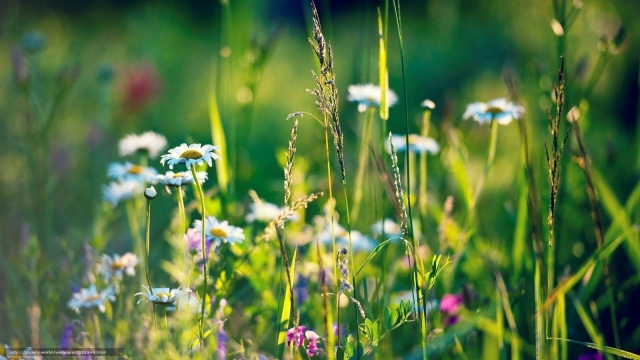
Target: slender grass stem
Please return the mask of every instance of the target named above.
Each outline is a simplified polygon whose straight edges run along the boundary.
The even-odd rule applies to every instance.
[[[372,121],[374,112],[373,108],[368,108],[366,112],[363,126],[362,137],[360,140],[360,144],[358,161],[358,165],[354,190],[354,196],[353,219],[356,223],[359,216],[364,190],[364,179],[367,167],[369,156],[368,145],[371,137]]]
[[[150,237],[150,218],[151,204],[151,200],[147,200],[146,224],[145,249],[145,253],[146,269],[145,267],[146,275],[146,279],[151,292],[153,288],[151,284],[149,272]]]
[[[332,246],[333,253],[332,262],[334,270],[334,278],[336,282],[336,301],[337,321],[340,325],[340,313],[339,302],[340,298],[339,293],[339,276],[337,262],[338,256],[337,251],[337,247],[334,228],[334,199],[332,191],[332,182],[330,162],[329,141],[329,133],[328,120],[325,114],[325,145],[327,169],[327,175],[329,194],[329,200],[330,204],[329,209],[330,214]],[[335,343],[334,333],[330,332],[327,335],[327,348],[332,350]],[[333,351],[328,351],[329,359],[333,358]]]
[[[183,193],[182,195],[183,190],[182,186],[176,187],[177,193],[179,214],[181,223],[181,233],[179,237],[183,244],[183,271],[185,278],[184,277],[182,283],[184,286],[185,279],[188,275],[189,270],[187,267],[188,263],[187,262],[188,251],[187,246],[187,242],[183,239],[187,231],[186,210],[185,212]]]
[[[197,176],[195,166],[191,166],[191,171],[196,184],[196,188],[198,193],[200,202],[202,219],[201,224],[202,224],[201,233],[201,247],[203,255],[203,274],[204,278],[203,283],[203,289],[201,311],[201,316],[199,320],[199,333],[201,348],[204,354],[204,329],[205,307],[208,282],[208,262],[206,259],[205,228],[206,213],[204,195],[201,184]]]

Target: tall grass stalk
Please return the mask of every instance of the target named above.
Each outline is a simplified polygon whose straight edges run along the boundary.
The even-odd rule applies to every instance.
[[[374,112],[373,108],[369,107],[365,113],[360,143],[358,158],[358,165],[354,190],[354,202],[352,214],[353,220],[355,223],[359,216],[364,190],[364,180],[369,158],[368,145],[370,141],[372,130],[372,124]]]
[[[329,142],[329,131],[327,122],[327,118],[325,115],[325,147],[326,153],[327,175],[329,198],[329,218],[331,225],[332,253],[332,262],[334,274],[334,278],[336,289],[336,301],[337,321],[340,325],[340,311],[339,302],[340,298],[339,293],[340,286],[339,281],[338,264],[337,266],[338,253],[334,227],[334,213],[335,209],[334,204],[334,199],[332,189],[332,181],[330,161]],[[332,331],[327,334],[327,345],[328,349],[333,349],[333,345],[335,344],[335,338]],[[333,359],[333,351],[328,351],[329,359]],[[325,297],[329,295],[325,293]]]

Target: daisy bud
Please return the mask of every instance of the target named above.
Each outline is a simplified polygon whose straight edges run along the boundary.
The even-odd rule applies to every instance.
[[[157,195],[157,193],[154,187],[153,186],[149,186],[151,187],[145,189],[144,194],[145,198],[146,198],[149,200],[153,200]]]

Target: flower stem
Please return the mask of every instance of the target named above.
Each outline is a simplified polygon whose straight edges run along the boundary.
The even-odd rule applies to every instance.
[[[491,120],[491,134],[488,155],[487,161],[485,165],[484,170],[480,177],[476,186],[470,207],[470,218],[475,217],[475,212],[478,199],[482,191],[484,184],[486,178],[494,161],[496,152],[498,131],[498,124],[495,120]]]
[[[185,207],[184,206],[184,199],[182,194],[183,188],[181,186],[176,187],[177,191],[178,203],[179,214],[182,225],[182,237],[184,237],[187,231]],[[183,270],[185,277],[188,276],[187,261],[187,242],[183,240]],[[183,278],[182,284],[184,285],[185,282]]]
[[[336,293],[339,294],[339,277],[337,263],[337,247],[334,230],[334,198],[332,192],[332,181],[330,165],[329,141],[328,134],[329,130],[328,126],[328,122],[325,115],[325,145],[327,165],[327,175],[329,194],[329,201],[330,205],[329,207],[331,227],[331,232],[333,255],[332,260],[334,271],[334,278],[336,282]],[[329,349],[333,348],[335,341],[333,334],[334,333],[327,329],[327,348]],[[338,294],[336,298],[337,322],[340,323],[340,318],[339,303],[340,297]],[[329,352],[330,359],[333,352]]]
[[[153,288],[151,284],[149,273],[149,268],[150,246],[150,218],[151,200],[147,200],[146,226],[146,251],[145,255],[146,263],[146,278],[150,289],[153,293]]]
[[[204,285],[202,298],[201,313],[202,313],[199,322],[199,333],[201,345],[201,348],[204,352],[204,326],[205,308],[208,280],[208,262],[206,259],[205,230],[205,223],[206,215],[204,195],[201,185],[196,172],[195,166],[191,166],[190,170],[191,170],[196,186],[200,200],[202,220],[201,237],[201,243],[203,255],[203,267]]]

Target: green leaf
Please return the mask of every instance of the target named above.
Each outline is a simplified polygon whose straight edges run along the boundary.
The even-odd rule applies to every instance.
[[[357,276],[368,262],[385,246],[392,240],[396,239],[398,238],[393,238],[386,240],[375,247],[361,266],[355,274],[354,276]]]
[[[581,345],[600,351],[613,355],[618,356],[629,359],[640,360],[640,355],[623,350],[612,347],[606,346],[599,346],[596,344],[588,342],[585,342],[568,339],[550,339],[552,340],[556,340],[568,342]]]

